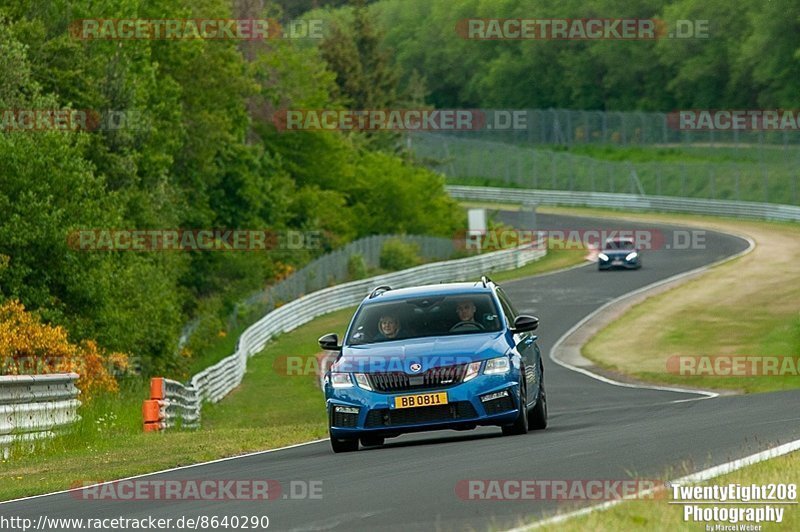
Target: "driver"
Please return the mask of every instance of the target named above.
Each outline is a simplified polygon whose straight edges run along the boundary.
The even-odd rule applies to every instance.
[[[457,326],[466,323],[480,325],[475,319],[476,306],[472,300],[458,302],[456,308],[456,312],[460,321],[455,325]]]
[[[398,337],[400,330],[400,322],[397,317],[390,315],[385,315],[380,317],[378,324],[378,335],[376,336],[376,340],[389,339],[394,339]]]

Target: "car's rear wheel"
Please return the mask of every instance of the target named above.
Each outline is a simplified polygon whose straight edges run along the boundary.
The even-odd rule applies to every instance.
[[[544,378],[542,373],[540,384],[540,395],[535,406],[529,414],[529,426],[531,430],[541,430],[547,428],[548,418],[546,394],[544,383]]]
[[[502,426],[502,431],[504,435],[520,435],[528,433],[527,393],[525,382],[524,370],[520,377],[520,410],[519,415],[513,424]]]
[[[380,446],[384,444],[385,438],[381,436],[363,436],[360,440],[362,445],[366,447],[373,446]]]
[[[359,443],[358,439],[343,439],[337,438],[331,435],[330,437],[331,447],[335,453],[350,452],[357,451],[359,447]]]

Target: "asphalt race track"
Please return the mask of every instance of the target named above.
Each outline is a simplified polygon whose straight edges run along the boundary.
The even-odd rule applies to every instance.
[[[327,441],[148,476],[147,479],[276,479],[286,487],[291,480],[322,481],[321,500],[232,501],[84,501],[72,492],[0,504],[1,515],[37,518],[44,513],[51,517],[185,517],[237,515],[269,515],[271,530],[479,530],[507,528],[538,519],[565,506],[557,501],[472,501],[459,499],[455,490],[458,481],[469,479],[616,479],[662,477],[668,467],[688,463],[691,470],[699,470],[800,438],[800,390],[780,393],[700,399],[699,395],[613,386],[558,366],[546,357],[546,379],[550,412],[550,428],[522,436],[502,437],[498,427],[465,432],[446,431],[405,436],[387,441],[385,447],[334,455]],[[540,344],[545,357],[558,338],[592,310],[629,291],[742,251],[748,243],[732,236],[709,232],[704,250],[664,249],[643,254],[643,269],[636,271],[597,272],[594,264],[557,273],[503,284],[520,311],[540,316]],[[674,227],[538,215],[540,228],[660,228],[667,243],[672,242]],[[513,223],[515,215],[508,213],[503,219]]]

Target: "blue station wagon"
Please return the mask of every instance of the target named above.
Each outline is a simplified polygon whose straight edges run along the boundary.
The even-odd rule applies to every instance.
[[[341,344],[337,334],[327,334],[319,339],[320,348],[340,352],[323,379],[331,444],[335,452],[355,451],[362,446],[383,445],[385,439],[409,432],[446,429],[466,430],[482,425],[500,426],[505,435],[524,434],[530,429],[544,429],[547,425],[547,407],[544,383],[544,366],[535,334],[539,321],[536,317],[518,314],[501,288],[484,276],[479,282],[442,284],[392,290],[389,286],[378,287],[365,298],[355,313]]]

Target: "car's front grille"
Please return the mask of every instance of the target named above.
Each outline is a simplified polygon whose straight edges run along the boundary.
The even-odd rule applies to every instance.
[[[381,427],[389,427],[434,422],[465,420],[477,417],[477,413],[471,403],[467,401],[461,401],[443,405],[398,409],[376,409],[368,412],[365,428]]]
[[[368,375],[372,388],[379,392],[397,392],[418,390],[432,388],[448,387],[462,382],[467,364],[461,364],[441,367],[432,368],[423,373],[410,375],[402,372],[380,373],[372,373]]]

